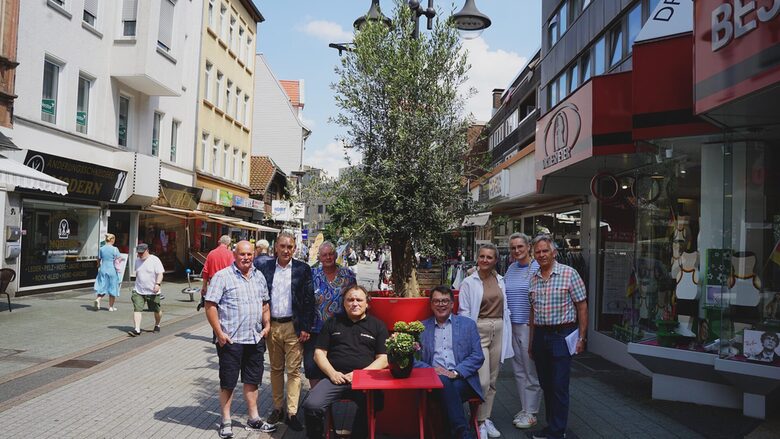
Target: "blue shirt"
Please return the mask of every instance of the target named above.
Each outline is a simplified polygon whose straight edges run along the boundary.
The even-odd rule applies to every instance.
[[[444,323],[440,324],[434,319],[434,343],[433,366],[440,366],[447,370],[453,370],[456,365],[454,356],[452,334],[452,316],[450,315]]]
[[[315,302],[315,320],[311,330],[312,333],[320,333],[325,321],[337,314],[343,312],[342,295],[342,291],[344,287],[356,283],[356,277],[354,272],[350,269],[346,267],[338,267],[336,275],[332,282],[329,282],[321,266],[312,270]]]
[[[521,265],[517,262],[513,262],[508,268],[504,277],[506,289],[507,304],[510,311],[510,320],[512,324],[529,324],[530,312],[529,289],[532,276],[539,268],[538,263],[533,259],[529,265]]]
[[[266,280],[262,273],[252,266],[246,279],[234,263],[218,272],[211,278],[205,300],[217,304],[219,320],[222,331],[230,337],[234,344],[256,344],[261,340],[260,333],[262,329],[262,305],[270,300]]]

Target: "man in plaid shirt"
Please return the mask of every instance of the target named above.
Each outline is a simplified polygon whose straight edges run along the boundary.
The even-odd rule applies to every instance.
[[[569,384],[571,357],[565,338],[579,328],[579,338],[576,345],[576,354],[584,351],[588,324],[587,297],[584,282],[574,269],[555,260],[557,252],[552,238],[547,235],[539,235],[532,242],[535,258],[541,268],[533,275],[529,291],[529,299],[531,303],[531,354],[534,359],[544,394],[547,426],[541,431],[534,434],[533,438],[546,438],[557,439],[565,437],[569,405]]]
[[[227,267],[219,271],[211,278],[205,298],[205,311],[207,319],[215,334],[219,361],[221,423],[218,435],[223,438],[233,437],[230,412],[232,395],[240,373],[243,384],[243,392],[247,407],[249,418],[246,425],[250,428],[268,433],[275,431],[276,427],[262,420],[259,415],[257,406],[258,386],[261,382],[263,370],[263,359],[266,347],[264,339],[267,335],[270,327],[269,295],[266,281],[262,273],[253,266],[254,247],[249,241],[240,241],[237,245],[234,254],[235,262]]]

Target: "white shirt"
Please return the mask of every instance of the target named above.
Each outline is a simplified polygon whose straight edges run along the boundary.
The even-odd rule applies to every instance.
[[[293,313],[292,306],[291,273],[293,264],[291,260],[285,267],[281,267],[277,261],[271,291],[271,318],[280,318],[291,317]]]
[[[164,272],[164,268],[159,258],[154,255],[150,255],[144,260],[137,258],[135,262],[135,290],[138,294],[145,295],[155,295],[154,288],[156,283],[157,275]]]

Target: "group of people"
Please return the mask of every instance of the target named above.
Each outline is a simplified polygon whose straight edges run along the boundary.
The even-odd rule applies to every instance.
[[[149,244],[141,243],[136,246],[137,257],[134,264],[135,272],[135,282],[132,290],[131,301],[133,305],[133,328],[127,333],[132,336],[137,336],[141,334],[142,313],[145,306],[154,313],[155,324],[152,332],[159,333],[162,315],[161,300],[161,287],[165,269],[162,263],[158,257],[149,253]],[[115,246],[116,236],[108,232],[105,236],[105,244],[99,249],[98,272],[94,287],[96,295],[94,301],[94,311],[101,311],[101,301],[106,295],[109,299],[109,312],[117,311],[116,300],[120,294],[121,273],[123,273],[125,261],[119,251]]]
[[[220,246],[209,253],[203,272],[203,289],[207,319],[213,331],[219,365],[221,421],[218,435],[224,438],[232,437],[231,402],[233,391],[240,376],[248,412],[247,428],[270,433],[283,421],[296,432],[305,429],[309,438],[324,437],[323,419],[328,406],[339,399],[353,399],[359,410],[352,428],[352,438],[367,435],[364,394],[350,389],[355,369],[382,369],[388,366],[385,344],[388,334],[384,323],[369,315],[370,297],[366,289],[358,285],[353,270],[336,265],[336,247],[326,240],[318,249],[319,266],[315,268],[293,258],[296,248],[294,235],[282,231],[274,244],[274,256],[268,256],[268,241],[240,241],[231,252],[229,236],[220,237]],[[490,419],[500,364],[510,358],[523,409],[512,420],[517,428],[535,427],[543,396],[547,426],[533,437],[564,438],[569,406],[569,377],[571,356],[566,337],[579,330],[576,353],[584,351],[588,324],[585,284],[575,270],[555,261],[556,247],[551,237],[542,234],[533,240],[518,232],[509,238],[513,261],[503,278],[495,271],[499,251],[491,243],[479,247],[476,270],[460,286],[458,315],[452,313],[455,297],[451,289],[442,285],[431,290],[430,305],[433,316],[423,322],[421,359],[415,362],[415,367],[433,367],[437,372],[444,387],[434,393],[453,438],[497,437],[501,434]],[[159,332],[159,290],[163,271],[143,243],[139,245],[133,306],[147,304],[155,313],[155,330]],[[265,421],[258,413],[257,401],[266,348],[269,356],[273,409]],[[482,400],[477,417],[480,426],[476,433],[470,429],[461,403],[474,397]],[[302,368],[311,388],[299,411]],[[140,335],[140,309],[136,309],[135,327],[130,335]],[[113,251],[101,249],[101,260],[108,260]]]

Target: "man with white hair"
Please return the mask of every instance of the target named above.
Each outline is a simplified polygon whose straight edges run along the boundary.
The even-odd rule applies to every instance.
[[[253,263],[256,266],[268,260],[274,259],[269,253],[270,244],[266,239],[261,239],[256,242],[256,256]]]

